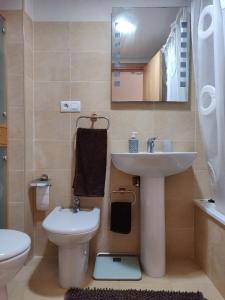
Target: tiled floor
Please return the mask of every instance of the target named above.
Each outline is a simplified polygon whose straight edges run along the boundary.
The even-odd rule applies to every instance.
[[[151,278],[143,274],[142,280],[133,282],[125,281],[95,281],[91,279],[90,274],[87,278],[85,285],[86,286],[92,287],[122,289],[133,288],[142,289],[165,290],[195,291],[200,290],[208,300],[223,300],[223,298],[209,279],[192,261],[183,261],[177,261],[169,264],[167,268],[167,274],[165,277],[157,279],[155,278]],[[59,288],[57,280],[57,261],[54,259],[48,260],[35,257],[20,271],[12,282],[10,282],[8,286],[9,300],[62,300],[66,290]],[[89,274],[92,273],[90,269]]]

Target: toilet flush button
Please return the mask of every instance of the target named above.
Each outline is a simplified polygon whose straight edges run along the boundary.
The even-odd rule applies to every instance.
[[[80,112],[81,106],[80,101],[75,100],[71,100],[69,101],[61,101],[60,106],[60,111],[63,112]]]

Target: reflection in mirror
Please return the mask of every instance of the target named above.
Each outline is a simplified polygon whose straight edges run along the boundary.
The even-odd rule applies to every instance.
[[[112,8],[112,101],[151,101],[184,102],[188,102],[189,74],[189,59],[190,37],[190,12],[188,7],[163,7],[157,8],[150,7],[146,8]]]

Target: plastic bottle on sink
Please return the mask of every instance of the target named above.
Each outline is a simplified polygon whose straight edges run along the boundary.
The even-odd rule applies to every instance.
[[[129,153],[138,153],[138,146],[139,142],[136,136],[137,132],[132,132],[131,137],[128,141],[128,147]]]

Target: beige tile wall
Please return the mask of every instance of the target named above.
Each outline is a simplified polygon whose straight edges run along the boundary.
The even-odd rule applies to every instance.
[[[56,255],[56,249],[53,244],[49,244],[40,224],[47,213],[37,212],[34,205],[34,196],[28,185],[31,179],[43,173],[48,173],[52,180],[50,199],[50,210],[57,205],[69,206],[71,201],[71,188],[74,172],[74,144],[76,119],[81,114],[59,114],[59,100],[70,99],[80,99],[82,107],[81,115],[95,112],[110,118],[111,124],[109,132],[108,162],[105,198],[82,199],[82,206],[90,207],[95,206],[101,207],[101,227],[98,234],[92,243],[92,253],[97,250],[106,251],[120,251],[139,252],[139,204],[133,209],[132,233],[125,236],[109,232],[109,191],[122,186],[134,190],[139,198],[139,190],[132,185],[132,177],[115,169],[110,163],[110,151],[127,151],[127,140],[132,130],[138,130],[141,150],[145,150],[146,140],[149,136],[157,135],[159,139],[156,147],[160,150],[160,140],[164,138],[172,138],[175,151],[198,151],[198,157],[192,168],[181,174],[166,178],[166,218],[167,240],[167,257],[194,257],[194,211],[192,198],[209,197],[213,194],[209,188],[208,175],[195,108],[194,84],[192,75],[190,102],[186,104],[144,103],[139,104],[110,103],[110,24],[98,22],[53,23],[32,23],[31,19],[20,11],[5,11],[1,12],[6,19],[7,29],[6,39],[7,59],[7,88],[9,140],[8,155],[8,227],[23,230],[34,236],[35,254]],[[195,220],[196,232],[195,242],[197,260],[208,274],[223,294],[225,294],[223,284],[221,280],[224,276],[223,251],[224,229],[197,209]]]
[[[195,212],[195,245],[196,259],[201,268],[204,270],[223,296],[225,298],[225,286],[224,282],[225,274],[225,258],[224,254],[225,244],[225,227],[216,221],[196,207]]]
[[[196,122],[194,96],[189,104],[136,104],[110,103],[110,23],[44,23],[35,23],[33,36],[33,23],[27,15],[20,12],[4,12],[8,22],[7,53],[9,132],[9,227],[24,230],[33,236],[33,217],[35,224],[35,254],[56,254],[54,245],[46,247],[47,239],[41,227],[41,222],[46,214],[35,211],[32,192],[28,187],[30,180],[47,172],[52,179],[50,202],[50,210],[57,205],[69,206],[71,201],[71,188],[74,171],[74,149],[75,125],[78,114],[59,114],[59,101],[65,99],[80,99],[82,107],[81,114],[89,114],[93,112],[109,117],[111,121],[109,133],[108,166],[105,199],[82,199],[82,206],[100,206],[102,211],[101,226],[100,232],[92,244],[92,250],[111,251],[124,251],[139,252],[139,204],[133,211],[133,229],[131,234],[125,236],[109,232],[109,190],[123,186],[136,191],[139,198],[138,189],[132,186],[132,177],[124,174],[111,166],[110,151],[127,151],[127,140],[132,130],[138,130],[141,150],[145,149],[147,137],[156,135],[160,138],[156,147],[160,149],[160,140],[164,138],[172,138],[175,150],[197,150],[201,153],[193,168],[179,175],[166,178],[166,203],[167,249],[168,257],[193,257],[194,250],[193,241],[193,209],[191,198],[209,195],[207,170],[205,166],[199,132]]]
[[[116,189],[122,186],[135,190],[139,199],[139,191],[132,184],[132,177],[117,170],[111,165],[110,158],[111,151],[126,151],[128,138],[133,130],[138,131],[138,136],[140,140],[140,150],[145,150],[147,138],[154,135],[160,137],[156,148],[160,148],[160,140],[164,138],[172,138],[175,150],[180,151],[186,150],[191,151],[200,146],[197,140],[195,106],[194,95],[190,95],[191,101],[187,104],[157,104],[145,103],[131,104],[117,103],[111,104],[110,99],[110,23],[98,22],[34,22],[34,99],[35,121],[35,172],[37,177],[42,173],[48,173],[52,180],[50,208],[59,205],[69,206],[71,202],[71,188],[74,171],[74,144],[76,119],[80,114],[59,114],[59,104],[61,100],[70,99],[80,99],[82,108],[81,114],[89,114],[96,112],[100,115],[108,117],[111,122],[109,133],[108,160],[106,187],[106,194],[104,199],[82,199],[82,206],[101,206],[101,229],[92,244],[92,251],[98,250],[105,251],[120,251],[139,252],[139,201],[133,211],[133,232],[126,236],[113,233],[109,231],[110,210],[109,205],[109,190]],[[190,169],[180,175],[172,176],[166,179],[166,213],[167,235],[167,257],[194,257],[194,216],[192,199],[196,194],[200,195],[203,187],[205,194],[206,169],[202,168],[201,157],[195,164],[194,172]],[[46,247],[47,240],[41,228],[41,222],[46,214],[36,213],[36,244],[35,249],[37,254],[53,255],[54,247]],[[199,182],[195,182],[195,173]]]

